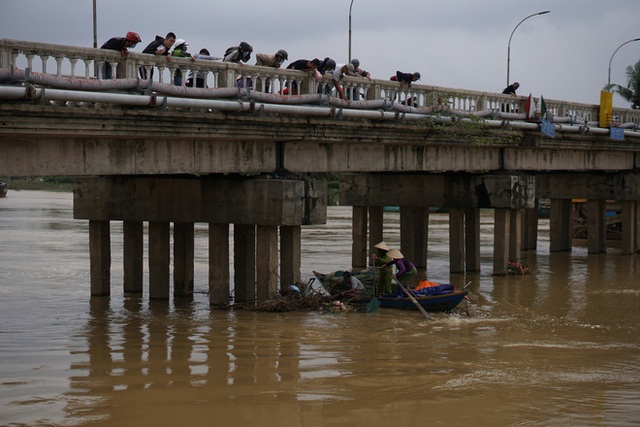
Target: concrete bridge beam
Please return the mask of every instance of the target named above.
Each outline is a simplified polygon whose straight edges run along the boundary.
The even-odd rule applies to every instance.
[[[322,182],[248,178],[171,178],[120,177],[82,180],[74,193],[74,218],[90,220],[90,232],[92,279],[92,295],[109,294],[110,253],[108,233],[110,220],[124,220],[125,291],[142,292],[142,222],[149,221],[149,297],[155,299],[169,299],[170,223],[174,223],[174,296],[187,296],[193,294],[194,266],[194,222],[209,222],[210,266],[209,278],[210,304],[225,307],[229,302],[229,224],[234,224],[235,299],[239,303],[251,303],[271,298],[278,290],[278,226],[282,229],[281,242],[282,254],[281,277],[286,285],[300,281],[300,225],[326,222],[326,184]]]

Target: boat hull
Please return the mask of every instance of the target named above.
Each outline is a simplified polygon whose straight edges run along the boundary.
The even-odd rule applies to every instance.
[[[457,290],[450,293],[445,294],[422,296],[416,296],[415,299],[426,311],[437,312],[442,312],[451,311],[463,301],[468,292]],[[377,298],[380,302],[380,306],[385,308],[406,309],[416,309],[415,304],[407,297],[399,297],[395,295],[383,295]]]

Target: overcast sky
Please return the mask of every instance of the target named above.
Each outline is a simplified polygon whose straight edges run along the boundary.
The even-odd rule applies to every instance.
[[[421,83],[454,88],[499,92],[506,86],[507,50],[509,36],[521,19],[533,13],[550,10],[550,14],[529,18],[517,28],[511,42],[510,78],[522,84],[517,94],[594,104],[599,103],[599,92],[607,82],[610,56],[625,41],[640,37],[640,0],[383,0],[352,0],[352,55],[376,78],[387,79],[398,70],[409,72],[419,71],[422,75]],[[156,36],[172,31],[190,43],[190,51],[195,52],[206,46],[212,54],[221,56],[226,48],[245,40],[254,46],[254,52],[272,53],[281,48],[288,50],[290,60],[329,56],[342,63],[348,59],[349,0],[242,0],[190,0],[185,2],[160,0],[97,0],[98,46],[112,36],[123,36],[128,31],[137,31],[144,41],[133,50],[139,52]],[[0,0],[0,37],[90,47],[93,42],[93,0]],[[611,67],[611,83],[627,83],[625,69],[640,60],[640,41],[624,45],[615,55]],[[615,95],[614,106],[629,107],[629,103]]]

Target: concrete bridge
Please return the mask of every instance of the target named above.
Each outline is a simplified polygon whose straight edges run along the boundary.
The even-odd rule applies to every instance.
[[[365,267],[371,246],[384,238],[382,206],[401,206],[401,250],[421,268],[427,268],[429,206],[450,208],[450,271],[479,271],[479,209],[495,209],[494,274],[504,274],[509,260],[520,258],[520,251],[537,248],[537,199],[551,199],[551,251],[571,251],[571,198],[588,199],[589,253],[605,252],[605,201],[619,201],[623,211],[622,253],[631,254],[639,248],[640,152],[640,110],[613,109],[603,125],[598,106],[546,99],[546,114],[534,103],[525,113],[525,97],[421,85],[405,88],[395,82],[347,77],[343,83],[350,100],[335,98],[329,76],[319,81],[302,72],[211,61],[172,60],[134,53],[125,58],[112,51],[0,39],[0,173],[4,176],[74,176],[79,183],[74,195],[74,218],[89,220],[92,295],[110,294],[110,221],[124,221],[124,291],[142,292],[143,222],[149,223],[149,296],[162,299],[170,297],[171,229],[173,223],[173,291],[176,296],[193,293],[194,222],[209,223],[210,304],[223,306],[229,302],[229,236],[233,224],[235,302],[269,299],[279,287],[300,280],[301,226],[326,222],[327,187],[324,181],[311,178],[317,174],[335,173],[340,179],[340,203],[353,206],[353,267]],[[170,84],[176,71],[205,73],[208,88],[192,88]],[[138,80],[138,67],[155,68],[155,80]],[[101,68],[107,62],[115,69],[112,80],[101,79]],[[295,81],[301,92],[297,95],[282,95],[281,90]]]

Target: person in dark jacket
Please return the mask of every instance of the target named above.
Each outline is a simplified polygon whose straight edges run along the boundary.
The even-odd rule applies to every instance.
[[[514,82],[514,83],[508,86],[504,89],[502,93],[505,94],[510,94],[515,96],[516,95],[516,91],[519,87],[520,86],[518,82]]]
[[[154,40],[142,51],[142,53],[151,54],[159,56],[161,55],[167,57],[167,61],[171,61],[170,49],[175,42],[176,36],[173,32],[169,32],[165,37],[156,36]],[[147,79],[147,69],[143,66],[139,68],[140,75],[142,79]],[[149,79],[153,79],[153,69],[152,67],[149,77]]]
[[[125,37],[114,37],[105,42],[100,48],[103,49],[119,51],[123,58],[129,55],[129,48],[133,48],[142,40],[138,33],[132,32],[128,32]],[[102,77],[104,79],[112,79],[112,68],[109,63],[105,62],[102,69],[103,70]]]
[[[316,70],[321,63],[319,59],[315,58],[313,60],[301,59],[292,62],[286,67],[289,69],[309,72],[312,74],[319,75]],[[298,86],[296,81],[291,81],[291,95],[298,95]],[[285,89],[286,94],[289,94],[289,82],[287,82],[287,86]]]
[[[238,46],[233,46],[227,49],[224,55],[223,62],[229,62],[240,63],[241,61],[246,63],[250,60],[251,54],[253,51],[253,47],[246,42],[242,41]]]
[[[409,73],[404,73],[400,71],[396,71],[396,75],[391,77],[390,80],[399,82],[401,87],[405,86],[410,89],[412,82],[419,80],[421,76],[419,72]]]

